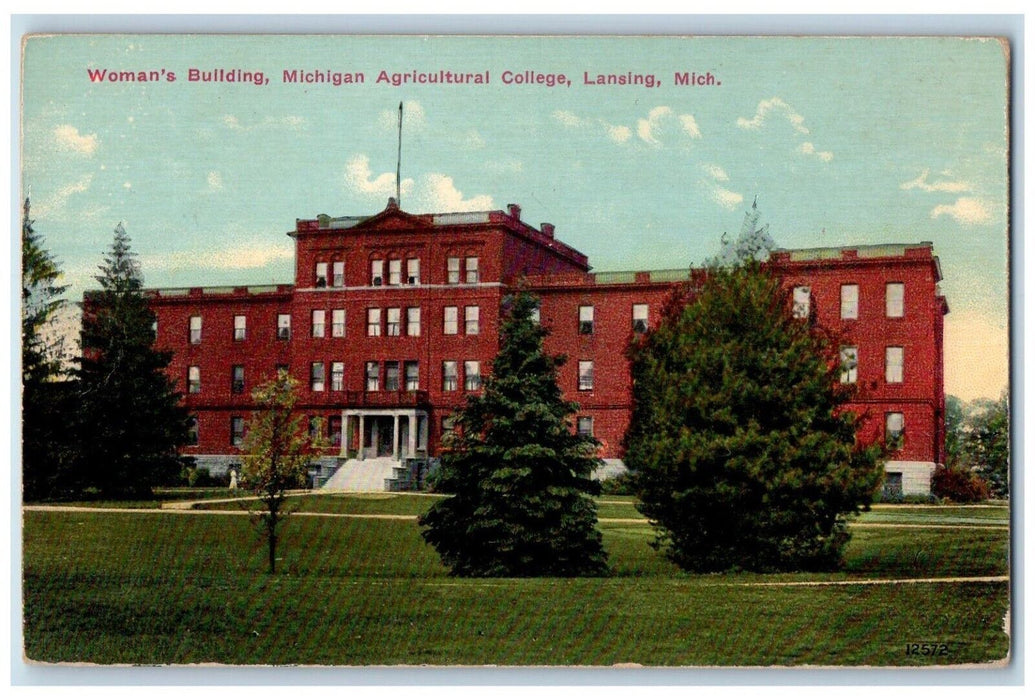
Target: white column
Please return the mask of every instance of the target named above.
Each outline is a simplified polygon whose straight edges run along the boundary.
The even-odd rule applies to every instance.
[[[394,427],[393,434],[393,449],[392,456],[393,460],[399,460],[399,414],[396,412],[393,416]]]
[[[348,451],[350,420],[351,417],[348,411],[342,411],[342,436],[340,457],[347,457]]]
[[[358,417],[358,429],[359,427],[357,458],[362,461],[365,457],[364,450],[364,416],[361,412]]]
[[[411,411],[409,416],[407,417],[408,425],[408,457],[416,457],[417,428],[416,411]]]

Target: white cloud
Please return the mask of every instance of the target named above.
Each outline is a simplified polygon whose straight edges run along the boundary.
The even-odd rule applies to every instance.
[[[802,143],[798,150],[805,155],[814,155],[825,162],[830,162],[834,157],[833,152],[827,151],[817,151],[813,143],[807,141]]]
[[[681,114],[679,117],[683,130],[692,138],[697,139],[701,138],[702,134],[698,125],[693,115],[689,114]]]
[[[61,148],[65,150],[70,150],[83,155],[91,155],[96,151],[98,144],[98,138],[96,134],[81,135],[76,127],[68,124],[57,126],[53,133],[56,144]]]
[[[131,182],[127,181],[123,183],[123,188],[127,189],[131,189],[133,187],[132,186]]]
[[[493,208],[493,201],[491,195],[477,195],[467,199],[463,199],[463,193],[455,187],[453,178],[439,173],[431,173],[422,179],[421,188],[418,198],[422,204],[426,207],[426,211],[437,212],[472,211],[488,210]]]
[[[577,127],[585,125],[587,121],[580,118],[573,112],[566,110],[558,110],[552,113],[553,118],[565,126],[572,127]]]
[[[605,123],[606,130],[609,138],[618,143],[625,143],[630,139],[632,131],[629,127],[622,125],[611,125]]]
[[[170,272],[197,269],[236,271],[263,268],[278,262],[293,259],[294,251],[292,245],[268,246],[251,245],[191,252],[185,251],[159,255],[140,255],[141,265],[144,270]]]
[[[713,164],[708,164],[704,166],[704,170],[714,179],[718,181],[728,181],[729,177],[726,171],[720,166]]]
[[[418,130],[422,129],[426,122],[424,109],[420,103],[416,101],[405,101],[403,107],[403,126],[404,130]],[[379,116],[379,123],[382,128],[394,130],[398,128],[399,112],[397,106],[395,109],[383,110]]]
[[[33,203],[32,208],[34,216],[45,218],[53,215],[63,209],[72,195],[87,191],[92,183],[93,173],[82,176],[77,182],[66,185],[60,188],[51,196],[38,204]]]
[[[262,120],[249,125],[242,124],[241,121],[234,115],[228,114],[223,117],[223,123],[226,127],[236,131],[250,131],[263,128],[286,127],[292,129],[296,129],[305,124],[305,118],[298,116],[290,115],[282,118],[266,117]]]
[[[552,113],[553,118],[565,127],[587,129],[599,132],[616,143],[625,144],[630,140],[633,134],[633,128],[623,124],[613,124],[603,119],[583,118],[568,110],[557,110]],[[635,133],[641,141],[655,147],[662,145],[659,135],[663,122],[674,114],[671,107],[661,105],[651,109],[646,118],[636,119]],[[693,116],[689,114],[678,115],[683,131],[692,138],[701,138],[701,133]]]
[[[359,153],[346,163],[345,178],[346,185],[352,190],[361,194],[376,195],[383,197],[396,196],[396,178],[395,173],[385,172],[372,179],[372,173],[368,156]],[[412,179],[406,178],[401,182],[401,194],[408,194],[412,189],[414,183]]]
[[[737,193],[722,187],[715,186],[712,191],[712,199],[724,208],[731,211],[736,209],[742,203],[744,198],[742,194]]]
[[[770,99],[759,101],[754,118],[748,119],[743,117],[737,118],[737,125],[742,129],[759,130],[765,123],[770,113],[781,113],[797,132],[801,134],[808,134],[809,130],[804,125],[804,117],[778,96]]]
[[[943,215],[949,215],[958,222],[965,225],[975,225],[989,222],[992,218],[988,206],[980,199],[969,197],[960,197],[953,205],[938,205],[930,212],[930,218],[935,219]]]
[[[646,119],[639,119],[637,122],[637,134],[640,139],[649,144],[654,145],[661,145],[653,132],[658,129],[663,118],[672,114],[672,109],[666,106],[659,106],[650,110]]]
[[[217,171],[212,171],[207,174],[206,180],[210,191],[217,191],[223,189],[223,184],[221,174]]]
[[[917,189],[927,192],[947,192],[954,193],[967,191],[971,189],[970,183],[958,181],[943,180],[931,183],[927,182],[930,173],[930,169],[924,169],[922,173],[915,179],[901,184],[900,188],[904,190]]]

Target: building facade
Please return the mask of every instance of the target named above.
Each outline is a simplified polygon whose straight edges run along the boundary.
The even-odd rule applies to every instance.
[[[157,345],[174,353],[169,370],[197,420],[188,453],[216,474],[239,462],[245,424],[252,410],[251,390],[286,368],[300,383],[299,410],[324,429],[330,447],[315,478],[329,487],[377,490],[406,484],[409,467],[439,453],[443,434],[451,429],[450,416],[469,393],[478,392],[496,354],[503,297],[521,284],[540,298],[540,322],[550,330],[545,350],[568,357],[558,377],[565,397],[580,403],[576,429],[596,436],[609,470],[621,470],[622,440],[631,415],[632,388],[625,348],[631,336],[654,327],[674,286],[688,280],[689,270],[592,273],[586,256],[555,238],[552,224],[528,225],[515,204],[504,211],[413,215],[390,203],[375,216],[297,220],[295,229],[296,263],[294,284],[148,290],[157,319]],[[944,396],[942,384],[942,321],[949,308],[937,288],[941,275],[930,243],[775,252],[768,263],[793,293],[794,311],[842,337],[843,381],[859,385],[851,408],[863,416],[861,440],[887,443],[894,448],[887,466],[889,488],[906,493],[927,493],[934,464],[944,462]]]

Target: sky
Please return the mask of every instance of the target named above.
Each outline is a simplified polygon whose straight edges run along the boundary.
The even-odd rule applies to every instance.
[[[375,214],[395,195],[398,103],[403,101],[402,208],[413,213],[500,209],[517,202],[526,221],[555,223],[557,237],[586,254],[596,271],[687,267],[717,254],[724,231],[735,236],[754,199],[778,246],[789,248],[931,241],[941,262],[950,313],[946,318],[946,391],[967,400],[998,396],[1008,383],[1008,52],[995,40],[948,38],[399,37],[139,35],[31,37],[24,46],[22,73],[22,187],[31,198],[35,227],[62,266],[73,301],[97,284],[91,279],[120,221],[131,237],[148,287],[291,282],[293,275],[292,231],[296,218]],[[440,71],[472,75],[465,84],[392,84],[393,75],[438,76]],[[285,82],[289,72],[362,75],[363,83]],[[263,73],[261,83],[190,80],[192,68],[203,74]],[[110,80],[111,72],[159,78],[155,81]],[[696,74],[704,84],[676,85],[680,73]],[[639,84],[603,84],[609,75]]]

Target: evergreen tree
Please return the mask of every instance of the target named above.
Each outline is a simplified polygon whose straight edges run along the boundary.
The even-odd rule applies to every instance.
[[[804,320],[792,317],[786,291],[756,260],[749,259],[731,267],[715,267],[696,277],[697,287],[682,290],[668,307],[658,328],[630,346],[635,405],[627,439],[626,463],[636,471],[641,510],[657,528],[656,543],[678,565],[691,571],[823,569],[837,565],[848,538],[844,517],[868,505],[883,476],[877,448],[863,449],[855,444],[855,418],[841,409],[848,396],[838,382],[840,369],[836,349]]]
[[[83,355],[80,360],[79,471],[84,487],[97,489],[104,497],[137,497],[149,495],[154,485],[170,482],[180,472],[186,460],[178,456],[178,449],[187,443],[190,417],[166,372],[173,353],[155,350],[154,315],[143,293],[142,275],[121,223],[116,229],[112,246],[96,278],[102,289],[85,295],[82,334]]]
[[[975,402],[970,420],[970,431],[967,442],[967,451],[977,472],[986,482],[992,495],[998,498],[1007,498],[1010,492],[1009,479],[1010,451],[1010,415],[1008,394],[1005,390],[997,401],[982,400]]]
[[[259,517],[260,528],[267,541],[269,574],[274,574],[280,526],[289,512],[284,508],[289,489],[305,487],[310,454],[322,446],[306,434],[303,416],[295,414],[294,409],[297,402],[297,381],[281,370],[276,378],[256,388],[252,396],[259,409],[253,415],[246,427],[243,446],[242,471],[246,485],[254,490],[264,509]]]
[[[62,466],[66,464],[66,436],[60,416],[66,385],[58,381],[61,370],[63,346],[53,333],[50,325],[65,303],[60,297],[68,287],[59,284],[61,273],[56,262],[43,245],[42,236],[34,230],[30,212],[30,200],[26,197],[23,209],[22,238],[22,300],[21,312],[22,334],[22,442],[23,496],[30,500],[53,496],[61,477]]]
[[[544,354],[541,342],[547,333],[531,316],[538,302],[531,296],[522,292],[512,299],[501,326],[499,351],[481,395],[469,395],[456,420],[456,430],[443,455],[439,489],[454,495],[435,504],[420,520],[424,539],[434,547],[455,576],[564,576],[601,575],[607,572],[606,555],[596,523],[595,505],[589,494],[600,488],[590,474],[599,461],[595,456],[597,441],[574,433],[571,418],[578,405],[562,400],[555,373],[564,359]]]

